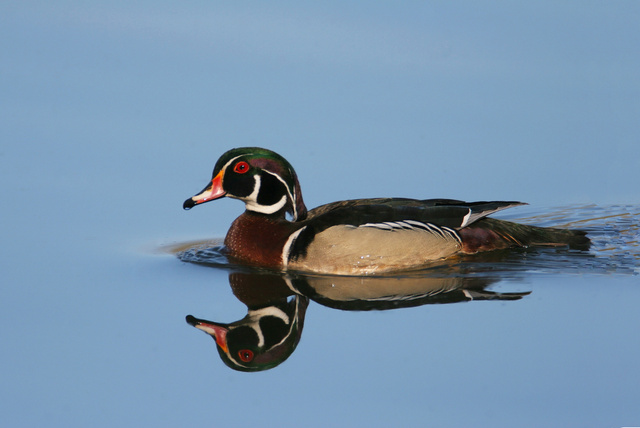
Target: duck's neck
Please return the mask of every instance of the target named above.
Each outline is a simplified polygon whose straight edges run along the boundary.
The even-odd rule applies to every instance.
[[[231,257],[236,258],[247,263],[265,266],[283,266],[282,252],[289,235],[296,229],[297,225],[284,219],[284,212],[280,215],[267,215],[246,211],[233,222],[226,236],[224,243]]]

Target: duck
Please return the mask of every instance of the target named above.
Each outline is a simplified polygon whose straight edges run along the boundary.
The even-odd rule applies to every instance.
[[[182,203],[185,211],[204,203],[226,197],[243,201],[246,209],[231,225],[224,240],[224,248],[229,258],[243,264],[279,270],[341,275],[367,275],[420,269],[434,262],[468,254],[520,247],[543,246],[566,246],[582,249],[588,248],[589,240],[584,231],[531,226],[487,217],[502,210],[527,204],[516,201],[490,201],[468,202],[452,199],[375,198],[344,200],[326,204],[310,210],[306,208],[296,172],[285,158],[273,151],[258,147],[242,147],[229,150],[220,157],[213,168],[212,177],[203,190]]]

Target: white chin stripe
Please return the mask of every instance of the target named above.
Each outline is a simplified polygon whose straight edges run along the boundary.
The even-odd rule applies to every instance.
[[[265,340],[264,335],[261,328],[259,324],[260,319],[265,316],[270,316],[278,318],[282,320],[285,324],[289,324],[290,320],[289,316],[283,311],[276,307],[273,306],[269,307],[263,308],[256,310],[249,310],[248,314],[250,317],[251,321],[248,325],[257,333],[259,341],[258,342],[258,346],[264,346]]]
[[[253,190],[251,194],[243,198],[238,198],[244,201],[247,210],[256,212],[264,214],[272,214],[277,212],[283,208],[286,204],[287,198],[285,194],[279,201],[274,204],[270,205],[262,205],[257,203],[258,194],[260,190],[261,182],[260,176],[256,174],[254,177],[255,182]]]
[[[286,196],[283,196],[276,204],[270,205],[261,205],[253,201],[247,200],[245,201],[246,209],[252,211],[264,214],[272,214],[277,212],[282,209],[285,205],[287,200]]]

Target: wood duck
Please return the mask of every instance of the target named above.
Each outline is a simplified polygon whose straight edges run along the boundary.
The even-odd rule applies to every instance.
[[[567,245],[588,249],[589,240],[582,231],[534,227],[486,217],[500,210],[525,204],[516,201],[468,202],[449,199],[435,199],[421,200],[401,198],[356,199],[330,203],[308,211],[303,200],[297,176],[290,163],[277,153],[263,148],[247,147],[229,150],[219,158],[213,170],[212,179],[202,191],[184,202],[184,209],[226,196],[244,201],[247,210],[233,222],[224,241],[229,256],[243,263],[277,269],[345,275],[374,274],[420,268],[429,262],[457,255],[514,247],[554,245]]]

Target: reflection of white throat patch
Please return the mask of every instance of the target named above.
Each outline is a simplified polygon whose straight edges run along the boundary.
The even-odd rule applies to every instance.
[[[272,214],[277,212],[285,206],[287,199],[284,194],[279,201],[272,205],[264,205],[258,204],[257,200],[260,189],[261,183],[261,178],[257,173],[254,177],[255,181],[254,188],[251,194],[246,197],[238,198],[245,202],[246,208],[248,210],[265,214]]]
[[[272,316],[281,319],[286,325],[290,322],[289,317],[285,312],[278,308],[274,306],[263,308],[256,310],[249,310],[248,313],[251,321],[246,325],[250,326],[257,334],[259,339],[258,346],[264,346],[265,340],[262,330],[259,325],[259,321],[265,316]]]

